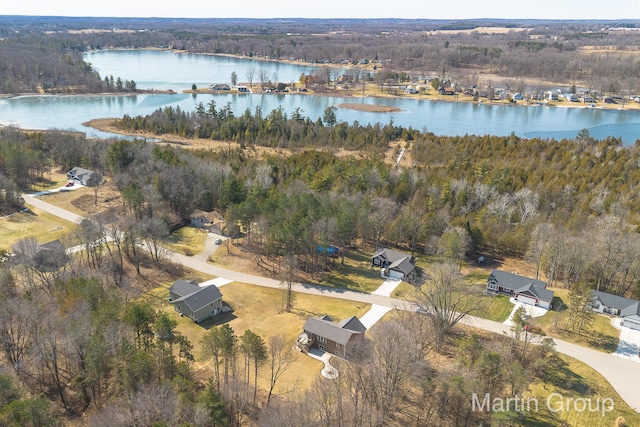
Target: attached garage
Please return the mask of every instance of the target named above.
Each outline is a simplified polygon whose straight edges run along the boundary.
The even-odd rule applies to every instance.
[[[632,316],[628,316],[622,319],[621,326],[627,327],[636,330],[640,330],[640,317],[636,315]]]
[[[538,305],[538,301],[536,298],[529,296],[521,294],[518,294],[516,298],[517,301],[535,306]]]

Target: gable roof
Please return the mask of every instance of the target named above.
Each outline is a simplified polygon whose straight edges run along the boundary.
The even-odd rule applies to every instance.
[[[169,289],[169,291],[181,297],[191,294],[200,290],[201,289],[195,281],[191,280],[190,281],[179,279],[174,282]]]
[[[96,172],[79,167],[73,167],[66,175],[71,176],[81,180],[85,180],[89,179],[92,175],[96,174]]]
[[[389,249],[385,248],[379,248],[372,257],[372,260],[376,258],[381,258],[385,260],[390,263],[386,268],[390,269],[394,269],[400,271],[406,275],[410,273],[415,269],[415,259],[413,256]]]
[[[515,293],[520,294],[527,292],[531,294],[541,300],[546,301],[551,301],[553,298],[554,292],[542,287],[536,285],[532,283],[529,284],[524,286],[516,290],[515,289]]]
[[[191,311],[195,312],[217,300],[222,298],[222,295],[218,288],[214,285],[203,287],[198,289],[200,290],[181,297],[173,301],[173,303],[184,302]]]
[[[208,212],[197,209],[191,213],[190,218],[193,218],[204,217],[211,222],[219,221],[223,220],[223,216],[219,213],[215,211]]]
[[[356,332],[365,332],[367,329],[356,316],[352,316],[351,318],[345,319],[338,323],[339,326],[344,329],[352,330]]]
[[[511,273],[494,269],[491,273],[488,279],[488,283],[494,282],[500,287],[504,289],[513,291],[515,293],[529,293],[541,300],[546,301],[551,301],[554,295],[553,291],[547,290],[545,282]]]
[[[366,327],[354,316],[339,323],[332,322],[330,318],[326,316],[308,318],[305,323],[303,329],[307,331],[323,337],[340,344],[345,345],[349,342],[353,335],[357,335],[362,334],[366,331]]]
[[[638,316],[640,317],[640,304],[639,302],[635,302],[635,303],[621,310],[620,315],[621,317]]]
[[[605,306],[612,308],[617,309],[621,311],[639,302],[631,299],[596,290],[592,290],[592,296],[599,301]]]
[[[541,281],[522,276],[516,274],[494,269],[489,276],[489,281],[493,280],[501,287],[505,289],[513,290],[514,292],[521,288],[531,285],[538,287],[546,288],[546,283]]]

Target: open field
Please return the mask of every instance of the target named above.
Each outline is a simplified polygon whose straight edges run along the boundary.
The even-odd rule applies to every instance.
[[[221,287],[224,303],[233,308],[233,313],[225,313],[196,325],[187,317],[180,317],[167,300],[170,283],[156,288],[143,297],[154,308],[171,314],[178,323],[178,329],[193,343],[196,360],[196,367],[200,375],[207,377],[213,374],[210,355],[203,354],[200,343],[202,337],[213,325],[227,323],[232,327],[236,335],[241,336],[247,328],[258,334],[268,343],[271,336],[282,335],[292,344],[302,331],[302,326],[308,317],[327,314],[336,321],[355,315],[361,317],[371,306],[367,304],[302,294],[296,294],[293,312],[282,312],[282,291],[235,282]],[[281,395],[309,388],[313,381],[317,379],[322,368],[322,363],[296,352],[293,364],[277,384],[274,392]],[[269,377],[268,367],[262,367],[259,376],[259,386],[268,389]]]
[[[204,231],[193,227],[189,227],[185,226],[180,228],[173,232],[171,234],[168,239],[168,247],[172,250],[179,253],[186,254],[190,253],[193,254],[198,254],[204,250],[204,242],[207,235]]]
[[[113,187],[107,184],[104,184],[97,187],[90,188],[84,187],[68,191],[62,191],[41,196],[39,196],[42,200],[82,216],[90,216],[113,209],[117,209],[122,207],[121,197],[119,192]]]
[[[45,243],[59,238],[69,246],[74,243],[73,234],[76,229],[75,225],[38,209],[34,208],[33,209],[17,213],[7,217],[0,218],[0,250],[10,250],[15,243],[20,240],[29,237],[33,237],[37,239],[39,243]]]

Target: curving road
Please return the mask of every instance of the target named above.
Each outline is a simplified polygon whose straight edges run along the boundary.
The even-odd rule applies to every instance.
[[[640,364],[623,358],[556,339],[554,339],[556,346],[556,351],[574,358],[590,366],[604,376],[625,402],[637,412],[640,412],[640,393],[638,393],[638,384],[640,384]],[[413,310],[412,304],[404,300],[397,299],[386,296],[306,284],[297,283],[292,287],[295,292],[338,298],[405,310]],[[263,287],[278,288],[282,286],[281,281],[273,279],[230,270],[210,264],[204,260],[171,252],[173,260],[187,267],[207,274]],[[23,195],[25,203],[71,222],[78,224],[85,218],[78,215],[48,203],[31,195]],[[501,335],[505,332],[509,333],[509,328],[505,324],[471,316],[467,316],[462,323]],[[600,396],[605,398],[610,396]]]

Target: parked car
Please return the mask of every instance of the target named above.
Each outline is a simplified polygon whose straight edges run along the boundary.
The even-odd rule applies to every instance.
[[[214,243],[217,245],[221,245],[222,244],[222,240],[220,238],[216,238],[218,239],[215,239]]]
[[[65,186],[66,187],[70,187],[74,185],[74,182],[73,181],[69,181]]]

